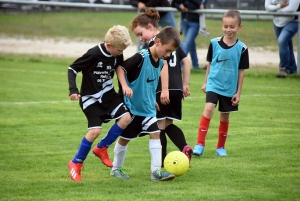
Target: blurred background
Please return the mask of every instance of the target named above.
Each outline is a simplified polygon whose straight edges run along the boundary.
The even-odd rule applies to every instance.
[[[264,10],[264,0],[208,0],[207,7],[207,9],[229,9],[250,10]],[[0,8],[2,11],[5,10],[48,10],[48,11],[54,9],[69,9],[65,7],[58,8],[60,7],[55,7],[39,5],[24,5],[9,3],[0,3]],[[101,4],[105,4],[126,5],[130,5],[129,0],[41,0],[42,1],[64,2],[82,3]],[[40,0],[24,0],[22,1],[31,1],[35,2]]]

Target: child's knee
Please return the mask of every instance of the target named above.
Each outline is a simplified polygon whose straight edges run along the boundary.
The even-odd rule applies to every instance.
[[[131,115],[128,113],[126,114],[120,118],[118,122],[118,126],[124,129],[125,129],[130,122],[131,118]]]
[[[87,138],[90,138],[88,139],[93,141],[100,135],[101,129],[99,128],[93,128],[95,129],[90,129],[88,133],[86,135]]]

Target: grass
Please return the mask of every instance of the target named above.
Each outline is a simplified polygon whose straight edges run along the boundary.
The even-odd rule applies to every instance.
[[[151,182],[149,169],[150,163],[150,156],[148,148],[148,137],[140,138],[130,143],[126,158],[125,165],[126,172],[132,177],[128,180],[122,180],[111,177],[108,170],[91,152],[85,162],[85,167],[82,173],[83,179],[82,183],[75,183],[70,180],[67,163],[74,155],[82,138],[87,131],[87,122],[77,102],[73,102],[68,99],[67,67],[73,60],[40,56],[15,56],[1,54],[0,59],[0,156],[0,200],[22,201],[31,200],[106,200],[110,201],[121,200],[206,200],[210,201],[219,200],[231,201],[240,200],[260,200],[264,201],[283,200],[299,200],[300,175],[299,170],[300,138],[299,140],[300,122],[299,104],[300,100],[299,76],[295,75],[284,79],[276,79],[276,69],[260,67],[259,73],[255,68],[246,71],[245,79],[239,111],[231,115],[227,147],[228,157],[220,158],[215,155],[215,145],[217,140],[218,118],[217,110],[213,117],[207,139],[207,145],[203,157],[193,157],[189,171],[184,175],[169,182]],[[196,142],[199,119],[203,111],[205,95],[200,90],[204,75],[204,71],[192,71],[191,78],[191,95],[183,104],[183,121],[175,123],[183,129],[189,144],[193,146]],[[103,124],[103,132],[101,136],[105,135],[111,124]],[[177,150],[170,141],[168,151]],[[113,145],[109,148],[111,159],[113,156]],[[80,82],[80,74],[77,81]]]
[[[0,34],[15,37],[38,38],[43,38],[47,37],[60,39],[65,37],[74,39],[75,40],[103,40],[107,30],[113,25],[120,24],[129,27],[129,24],[136,14],[136,12],[127,12],[123,13],[119,12],[91,12],[84,11],[80,12],[66,12],[32,13],[0,13],[0,21],[1,27]],[[243,20],[243,28],[239,35],[239,39],[243,41],[248,47],[265,47],[277,51],[277,42],[273,29],[273,23],[271,20],[265,21],[253,21]],[[196,40],[197,48],[208,48],[210,38],[224,35],[221,29],[221,20],[213,20],[208,18],[206,22],[208,31],[212,34],[208,38],[199,34]],[[297,37],[294,37],[294,44],[297,44]],[[136,38],[131,31],[131,38]],[[176,22],[179,18],[176,12]],[[185,39],[183,35],[181,39]],[[134,44],[137,40],[133,40]],[[297,45],[294,45],[296,50]]]

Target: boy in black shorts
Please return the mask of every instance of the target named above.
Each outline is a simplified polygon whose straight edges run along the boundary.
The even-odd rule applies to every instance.
[[[155,103],[156,105],[156,90],[159,78],[161,75],[163,86],[168,86],[164,84],[168,81],[168,68],[163,68],[164,64],[164,58],[170,57],[170,54],[178,48],[180,44],[180,37],[178,32],[175,28],[167,26],[156,36],[153,47],[152,45],[149,49],[143,49],[124,62],[123,65],[117,68],[117,73],[124,97],[124,102],[129,109],[132,116],[132,119],[129,125],[124,130],[115,146],[113,167],[110,174],[118,178],[130,178],[122,170],[129,141],[134,139],[140,136],[149,135],[149,149],[151,157],[151,175],[150,177],[152,181],[164,181],[174,179],[175,175],[169,173],[161,170],[161,152],[160,131],[157,123]],[[161,101],[164,105],[169,102],[168,97],[161,96]],[[169,90],[163,87],[163,93]]]
[[[216,105],[219,104],[220,118],[218,141],[216,148],[216,155],[221,156],[227,156],[227,153],[225,149],[225,144],[227,136],[229,123],[229,116],[230,112],[238,111],[238,106],[240,99],[244,76],[244,70],[249,68],[249,59],[247,46],[239,40],[237,38],[237,33],[242,29],[241,18],[239,11],[229,10],[223,15],[222,24],[222,29],[225,35],[222,37],[212,39],[208,50],[207,59],[208,63],[204,82],[202,89],[206,94],[206,102],[204,112],[201,118],[198,133],[198,139],[193,154],[197,156],[203,155],[206,135],[209,128],[210,121],[213,115]]]
[[[130,120],[130,115],[128,110],[114,88],[113,79],[116,67],[122,64],[123,60],[123,52],[131,43],[130,35],[126,27],[117,25],[109,29],[105,37],[105,40],[98,45],[90,49],[81,57],[76,60],[68,69],[68,78],[70,94],[69,93],[70,100],[79,100],[80,106],[88,121],[88,132],[82,140],[77,153],[74,158],[70,161],[68,165],[70,172],[70,176],[73,181],[77,182],[81,182],[81,170],[83,166],[83,163],[89,152],[92,144],[101,133],[102,124],[114,119],[117,121],[110,129],[105,137],[94,147],[93,152],[107,166],[112,167],[112,163],[109,159],[107,151],[107,147],[114,142],[128,124]],[[80,94],[76,85],[76,77],[79,72],[82,72],[82,80]]]

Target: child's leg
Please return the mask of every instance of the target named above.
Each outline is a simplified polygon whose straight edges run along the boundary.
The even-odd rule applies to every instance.
[[[220,121],[219,128],[218,141],[216,149],[217,147],[217,149],[221,148],[225,148],[225,144],[227,137],[229,122],[229,113],[220,113]]]
[[[175,175],[169,173],[161,170],[161,164],[162,166],[161,159],[162,161],[161,154],[161,150],[160,133],[158,132],[159,133],[154,133],[149,135],[150,137],[149,143],[149,147],[151,158],[151,175],[150,177],[152,181],[162,181],[171,180],[175,178]]]
[[[161,151],[162,153],[162,147],[160,139],[160,133],[154,133],[149,135],[150,136],[149,145],[149,149],[151,157],[151,172],[153,172],[161,168],[162,162],[162,156]]]
[[[160,155],[162,155],[161,159],[162,157],[162,161],[161,163],[163,168],[164,157],[165,158],[167,154],[167,140],[165,132],[165,130],[161,130],[160,133],[160,138],[162,149],[162,154]]]
[[[73,163],[83,163],[83,162],[86,158],[91,148],[91,146],[95,139],[100,135],[101,129],[99,128],[94,128],[96,129],[91,129],[82,140],[80,145],[78,151],[75,156],[72,160]]]
[[[112,170],[115,170],[123,167],[124,165],[125,158],[129,141],[122,138],[119,138],[118,142],[115,144],[114,153],[114,158]]]
[[[107,148],[114,142],[115,142],[117,138],[121,135],[123,131],[126,127],[128,124],[130,120],[130,115],[131,114],[127,113],[119,119],[118,122],[113,125],[110,129],[105,137],[94,147],[93,152],[102,162],[102,163],[108,167],[112,167],[113,165],[109,157]]]
[[[97,145],[98,148],[102,148],[103,146],[108,147],[114,142],[116,141],[116,140],[121,134],[128,124],[130,120],[130,115],[131,114],[127,113],[118,120],[118,122],[113,125],[110,129],[107,134]]]
[[[207,116],[202,115],[202,117],[201,117],[199,126],[198,131],[198,137],[197,144],[201,144],[204,148],[205,146],[205,140],[209,126],[210,122],[211,119],[206,117]]]
[[[205,141],[206,135],[208,131],[211,119],[215,108],[215,104],[210,103],[206,103],[205,105],[205,109],[203,114],[200,120],[200,122],[198,130],[198,137],[197,144],[201,144],[204,148],[205,146]]]
[[[159,129],[160,129],[160,138],[162,150],[161,152],[162,157],[162,161],[161,162],[163,168],[164,157],[165,158],[167,154],[167,140],[165,132],[165,127],[166,119],[162,119],[157,121]]]
[[[184,134],[180,128],[173,124],[171,124],[167,126],[165,130],[167,134],[170,139],[177,147],[181,152],[186,145],[187,145],[186,140]]]

